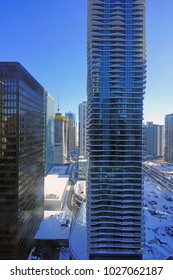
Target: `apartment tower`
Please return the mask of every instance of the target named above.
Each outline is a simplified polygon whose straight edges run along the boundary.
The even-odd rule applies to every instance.
[[[145,86],[146,59],[145,40],[145,0],[88,0],[88,39],[87,54],[88,64],[87,81],[88,115],[87,126],[88,140],[87,140],[89,160],[88,164],[87,187],[87,212],[88,244],[88,259],[142,259],[142,251],[145,239],[144,236],[144,225],[142,209],[142,198],[143,194],[142,175],[142,129],[143,107],[143,98]]]
[[[143,138],[144,146],[143,148],[151,155],[157,157],[163,157],[164,155],[164,141],[165,143],[164,127],[163,125],[153,124],[153,122],[147,122],[146,125],[143,126]]]

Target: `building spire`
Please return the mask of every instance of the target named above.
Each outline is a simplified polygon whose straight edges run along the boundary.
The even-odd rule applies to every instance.
[[[58,113],[60,113],[60,109],[59,98],[59,93],[58,95],[58,108],[57,109]]]

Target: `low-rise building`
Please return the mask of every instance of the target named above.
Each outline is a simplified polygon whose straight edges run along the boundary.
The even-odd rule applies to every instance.
[[[44,186],[44,209],[48,211],[57,211],[62,209],[65,201],[66,193],[67,186],[69,185],[69,175],[66,175],[68,169],[68,165],[56,165],[49,171],[47,176],[45,177]]]
[[[40,226],[34,238],[37,247],[40,248],[49,248],[51,247],[58,248],[62,246],[68,247],[69,243],[69,236],[71,227],[72,219],[72,212],[68,211],[61,211],[55,212],[45,211],[45,214],[44,219],[40,225]]]
[[[73,200],[73,204],[77,206],[80,206],[82,202],[84,202],[86,199],[86,181],[80,180],[79,182],[78,180],[74,187],[74,193]]]
[[[147,162],[143,162],[143,168],[144,174],[146,174],[154,181],[159,185],[162,187],[170,189],[173,189],[173,165],[165,163],[164,162],[160,163],[148,161]]]

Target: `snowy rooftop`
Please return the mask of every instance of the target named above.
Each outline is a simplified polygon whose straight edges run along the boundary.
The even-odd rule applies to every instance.
[[[47,211],[45,214],[44,220],[42,221],[38,230],[34,238],[36,240],[64,240],[69,238],[70,229],[72,218],[72,214],[69,210],[69,212],[64,211],[54,212]]]
[[[69,178],[69,176],[67,175],[60,176],[58,175],[48,175],[45,177],[44,190],[44,197],[47,199],[51,198],[51,195],[54,195],[56,199],[61,200],[62,197],[66,186],[67,186]]]
[[[48,173],[49,174],[66,175],[64,174],[66,174],[68,169],[68,165],[57,165],[53,167],[52,168]]]
[[[164,174],[166,174],[173,175],[173,165],[168,164],[164,163],[166,164],[161,163],[163,164],[159,164],[154,162],[148,161],[150,162],[144,162],[144,164],[150,166],[155,169],[160,171]]]
[[[79,181],[78,180],[75,186],[75,193],[85,198],[86,196],[86,181],[82,180]]]
[[[86,163],[87,161],[87,159],[83,157],[79,157],[79,163],[83,162]]]

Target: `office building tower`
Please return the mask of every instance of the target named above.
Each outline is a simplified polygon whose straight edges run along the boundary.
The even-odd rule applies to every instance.
[[[0,157],[1,159],[4,155],[5,147],[5,129],[4,131],[5,125],[5,118],[4,101],[4,85],[0,80]]]
[[[162,125],[153,124],[153,122],[147,122],[146,125],[143,126],[143,134],[145,141],[145,145],[144,149],[151,155],[155,156],[156,157],[163,157],[164,155],[164,144],[165,140],[164,133],[164,126]]]
[[[142,197],[143,193],[142,178],[142,128],[143,106],[143,97],[145,85],[146,58],[145,35],[145,0],[88,0],[88,47],[87,51],[88,67],[87,94],[88,98],[87,102],[88,110],[87,130],[88,162],[87,189],[87,217],[88,239],[88,259],[142,259],[142,249],[145,241],[144,234],[144,225],[142,207]]]
[[[69,113],[65,113],[65,117],[68,118],[68,131],[67,144],[68,154],[68,158],[70,158],[72,151],[75,151],[76,149],[76,125],[75,114],[71,112],[67,112]]]
[[[2,114],[0,127],[3,127],[3,131],[0,135],[0,142],[3,146],[3,152],[0,153],[0,259],[26,259],[28,252],[33,244],[34,236],[43,217],[44,172],[44,147],[45,135],[44,128],[45,124],[44,115],[45,108],[44,89],[31,75],[22,65],[16,62],[0,62],[0,80],[3,84],[3,88],[1,92],[0,106]]]
[[[79,104],[79,124],[78,128],[79,138],[79,156],[83,156],[85,159],[87,155],[86,150],[86,134],[87,128],[86,130],[87,122],[87,103],[88,102],[84,101]]]
[[[173,163],[173,114],[169,114],[165,116],[165,161],[169,163]]]
[[[62,115],[58,108],[58,113],[55,114],[54,121],[54,163],[63,163],[67,161],[67,150],[68,124],[68,119]]]
[[[46,136],[45,143],[45,173],[47,173],[53,165],[54,157],[54,106],[55,102],[54,98],[50,93],[46,92],[45,99],[45,107],[46,105],[45,112],[45,138]]]

